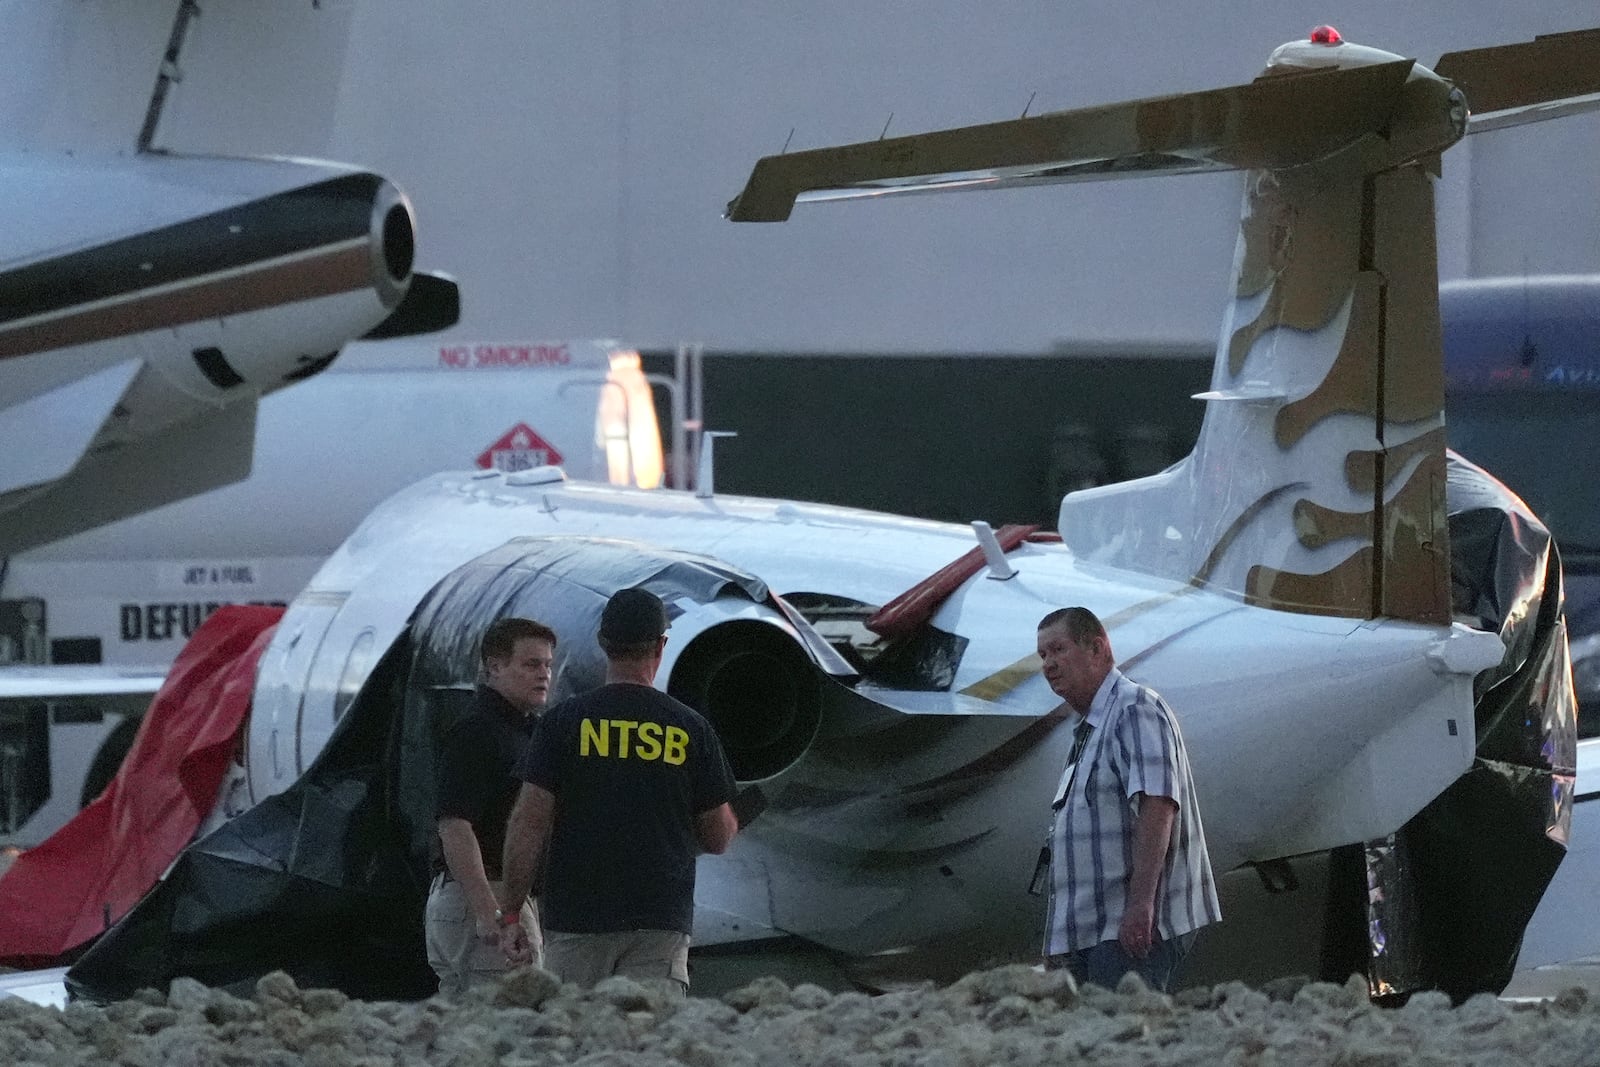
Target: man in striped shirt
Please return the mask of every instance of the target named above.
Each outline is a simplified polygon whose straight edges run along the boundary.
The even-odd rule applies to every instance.
[[[1162,697],[1117,671],[1106,630],[1087,608],[1073,607],[1050,612],[1038,625],[1038,650],[1047,682],[1078,716],[1072,750],[1054,798],[1048,853],[1050,895],[1044,952],[1048,966],[1069,969],[1076,979],[1114,988],[1128,971],[1137,971],[1151,988],[1167,991],[1199,928],[1221,917],[1187,756],[1176,718]]]

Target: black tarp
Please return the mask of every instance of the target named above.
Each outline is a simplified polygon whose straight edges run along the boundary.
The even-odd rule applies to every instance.
[[[483,630],[498,616],[520,615],[543,620],[559,634],[552,701],[595,687],[603,681],[604,659],[593,639],[604,602],[617,588],[645,587],[663,598],[673,613],[685,600],[703,604],[724,596],[767,602],[770,594],[760,580],[707,558],[617,540],[557,537],[516,539],[455,570],[431,591],[366,682],[320,755],[298,781],[189,847],[164,879],[66,974],[71,995],[110,1001],[185,975],[214,986],[242,986],[273,970],[285,970],[303,986],[333,987],[366,999],[411,999],[430,995],[437,986],[423,948],[422,921],[434,838],[434,761],[438,740],[467,704],[477,669],[476,649]]]
[[[1476,626],[1500,634],[1507,648],[1502,663],[1475,678],[1476,758],[1467,772],[1389,839],[1365,846],[1363,890],[1367,898],[1367,971],[1374,994],[1404,994],[1419,988],[1441,989],[1458,1001],[1479,991],[1499,992],[1512,977],[1524,930],[1566,851],[1575,773],[1577,725],[1564,618],[1559,554],[1548,530],[1508,488],[1472,463],[1448,452],[1447,481],[1453,611]],[[1333,974],[1348,965],[1335,963],[1328,970]]]

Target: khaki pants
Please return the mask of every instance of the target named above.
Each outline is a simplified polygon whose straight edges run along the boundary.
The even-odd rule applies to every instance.
[[[677,931],[639,930],[610,933],[577,933],[550,931],[546,935],[544,967],[561,979],[587,988],[609,976],[622,976],[641,981],[653,981],[680,994],[686,993],[688,986],[687,955],[690,937]]]
[[[460,883],[440,873],[431,884],[425,912],[425,935],[429,964],[440,977],[440,993],[459,994],[475,984],[491,981],[511,968],[497,941],[485,942],[477,938],[476,925]],[[532,901],[525,901],[520,913],[521,924],[533,950],[533,963],[540,966],[542,958],[542,941],[536,910]],[[489,887],[498,894],[500,883],[492,881]]]

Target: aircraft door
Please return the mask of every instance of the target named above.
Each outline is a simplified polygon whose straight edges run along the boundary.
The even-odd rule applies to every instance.
[[[314,656],[298,712],[296,735],[296,761],[301,770],[310,766],[326,745],[336,726],[376,664],[376,635],[373,627],[363,627],[352,639],[345,627],[337,636],[324,636]]]
[[[305,702],[310,692],[311,672],[319,650],[331,624],[345,600],[345,595],[306,593],[295,600],[284,617],[262,661],[254,696],[246,748],[247,788],[252,805],[285,789],[300,775],[302,768],[300,729]]]

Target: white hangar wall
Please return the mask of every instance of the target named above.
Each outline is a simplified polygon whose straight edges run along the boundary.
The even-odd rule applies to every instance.
[[[506,0],[323,0],[348,11],[350,34],[334,115],[264,146],[259,132],[237,126],[173,130],[175,145],[308,152],[376,167],[400,181],[417,205],[423,266],[455,273],[465,291],[464,335],[616,336],[649,348],[693,338],[721,351],[1029,353],[1110,342],[1210,344],[1220,318],[1238,211],[1238,176],[1190,177],[804,207],[785,225],[733,225],[718,217],[759,156],[780,150],[793,127],[792,149],[877,137],[889,118],[893,135],[1019,116],[1033,94],[1032,112],[1234,84],[1254,78],[1272,47],[1329,19],[1349,38],[1433,62],[1441,53],[1600,24],[1593,0],[1548,0],[1514,7],[1494,0],[1348,0],[1334,6],[1291,0],[1085,0],[977,5],[969,0],[821,0],[801,5],[771,0],[645,4],[611,0],[540,4]],[[1448,154],[1440,198],[1442,271],[1447,278],[1521,271],[1600,271],[1600,116],[1591,115],[1473,138]],[[223,7],[200,40],[214,59],[230,48]],[[182,93],[227,93],[227,84],[185,85]],[[263,78],[249,85],[260,106]]]

